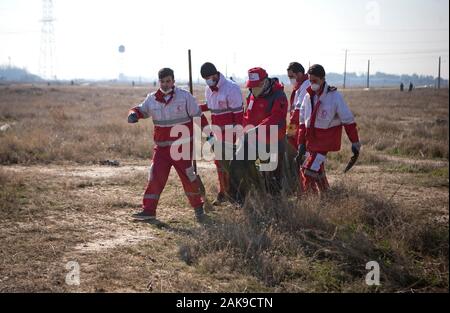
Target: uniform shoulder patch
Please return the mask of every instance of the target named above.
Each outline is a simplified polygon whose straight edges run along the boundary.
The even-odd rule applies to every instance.
[[[332,86],[328,86],[328,92],[333,92],[337,91],[337,87]]]
[[[182,88],[177,88],[176,87],[175,92],[179,92],[179,93],[184,95],[189,94],[191,93],[189,91]]]

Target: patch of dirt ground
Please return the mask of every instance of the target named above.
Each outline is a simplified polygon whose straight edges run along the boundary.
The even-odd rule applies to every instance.
[[[0,221],[0,241],[2,245],[2,262],[0,266],[0,291],[179,291],[184,281],[191,283],[186,290],[216,291],[223,290],[235,291],[242,290],[251,282],[258,286],[254,278],[232,274],[228,277],[208,277],[208,285],[199,273],[179,260],[177,241],[188,239],[194,228],[202,226],[195,224],[193,213],[186,200],[175,171],[171,171],[170,178],[161,198],[158,213],[158,223],[133,222],[130,215],[140,209],[142,191],[145,187],[148,163],[130,162],[117,167],[91,165],[1,166],[2,170],[23,177],[25,183],[38,179],[40,185],[45,186],[36,198],[28,199],[28,209],[21,212],[18,218]],[[405,204],[412,210],[422,210],[425,215],[433,215],[442,222],[448,222],[448,186],[424,186],[417,183],[418,177],[415,173],[400,173],[386,171],[382,162],[380,165],[357,165],[346,175],[336,171],[329,173],[330,185],[342,180],[357,182],[361,188],[372,193],[380,194],[392,201]],[[211,201],[216,192],[216,174],[213,162],[199,162],[199,168]],[[70,260],[80,264],[82,282],[78,287],[67,284],[67,264]],[[217,209],[213,214],[227,214],[231,208],[226,206]],[[439,166],[449,163],[439,161]],[[260,291],[265,288],[259,285]]]

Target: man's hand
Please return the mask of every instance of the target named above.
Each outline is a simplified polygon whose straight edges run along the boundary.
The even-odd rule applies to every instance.
[[[292,124],[288,124],[290,125],[288,126],[286,134],[288,138],[295,137],[297,134],[297,126]]]
[[[352,147],[351,148],[354,155],[359,154],[361,147],[361,146],[360,142],[354,142],[356,143],[352,143]]]
[[[128,123],[137,123],[138,121],[138,116],[136,112],[133,112],[129,114],[128,117]]]

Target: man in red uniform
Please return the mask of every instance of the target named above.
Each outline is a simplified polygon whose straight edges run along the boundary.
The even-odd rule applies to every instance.
[[[266,187],[270,193],[277,193],[280,189],[282,157],[283,155],[283,144],[286,131],[286,118],[288,107],[288,101],[284,91],[284,87],[275,79],[269,78],[267,73],[262,67],[253,68],[248,71],[249,78],[245,86],[250,89],[251,94],[247,99],[247,109],[243,117],[244,136],[240,138],[236,154],[230,165],[231,181],[231,196],[238,202],[242,202],[245,198],[247,192],[252,185],[259,187],[258,180],[255,176],[255,162],[258,158],[262,161],[261,148],[265,148],[266,153],[269,146],[269,152],[275,144],[277,148],[275,168],[270,170],[270,181],[266,183]]]
[[[226,78],[222,73],[218,72],[214,64],[207,62],[201,66],[201,74],[207,84],[205,91],[206,104],[201,105],[202,111],[211,111],[211,125],[221,132],[216,134],[214,143],[215,151],[222,150],[215,160],[215,164],[217,169],[219,184],[219,192],[216,199],[212,205],[218,205],[225,201],[228,195],[229,187],[229,166],[230,160],[226,160],[226,149],[233,149],[234,142],[234,138],[227,139],[225,135],[226,126],[233,127],[242,125],[243,107],[243,100],[240,88],[236,83]],[[221,144],[221,147],[216,146]]]
[[[359,153],[361,145],[359,141],[357,127],[353,115],[341,94],[336,88],[328,85],[325,79],[326,74],[324,68],[317,64],[310,67],[308,72],[311,85],[307,90],[307,93],[300,107],[300,124],[298,140],[299,145],[298,152],[298,157],[301,158],[306,154],[306,159],[303,164],[299,173],[302,192],[321,192],[326,191],[329,187],[324,166],[328,152],[339,151],[341,147],[341,142],[342,128],[344,128],[347,135],[352,144],[352,149],[353,153]]]
[[[195,215],[199,221],[204,219],[203,203],[200,193],[200,186],[192,162],[193,117],[201,117],[202,130],[208,123],[194,97],[188,91],[175,87],[174,71],[168,68],[163,68],[158,72],[160,88],[152,93],[139,105],[131,109],[128,116],[128,123],[135,123],[141,119],[152,118],[154,126],[154,149],[152,163],[150,167],[148,183],[143,198],[143,211],[132,216],[137,220],[151,220],[156,218],[156,212],[158,201],[167,181],[171,166],[175,168],[180,178],[186,195],[191,205],[195,211]],[[187,151],[181,159],[175,152],[187,146]],[[178,130],[187,130],[181,132]]]

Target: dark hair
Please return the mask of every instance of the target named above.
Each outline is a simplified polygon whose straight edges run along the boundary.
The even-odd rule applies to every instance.
[[[300,63],[296,62],[291,62],[288,67],[287,70],[287,71],[291,71],[295,73],[299,73],[300,72],[304,74],[305,73],[305,69],[304,68]]]
[[[316,76],[322,79],[325,78],[326,74],[324,67],[318,64],[315,64],[311,66],[308,71],[308,74]]]
[[[201,76],[205,79],[210,76],[217,74],[218,72],[214,64],[213,64],[209,62],[205,62],[201,67]]]
[[[169,76],[173,79],[174,79],[174,71],[172,69],[168,68],[164,68],[160,70],[159,70],[158,74],[158,78],[161,79],[162,79]]]

